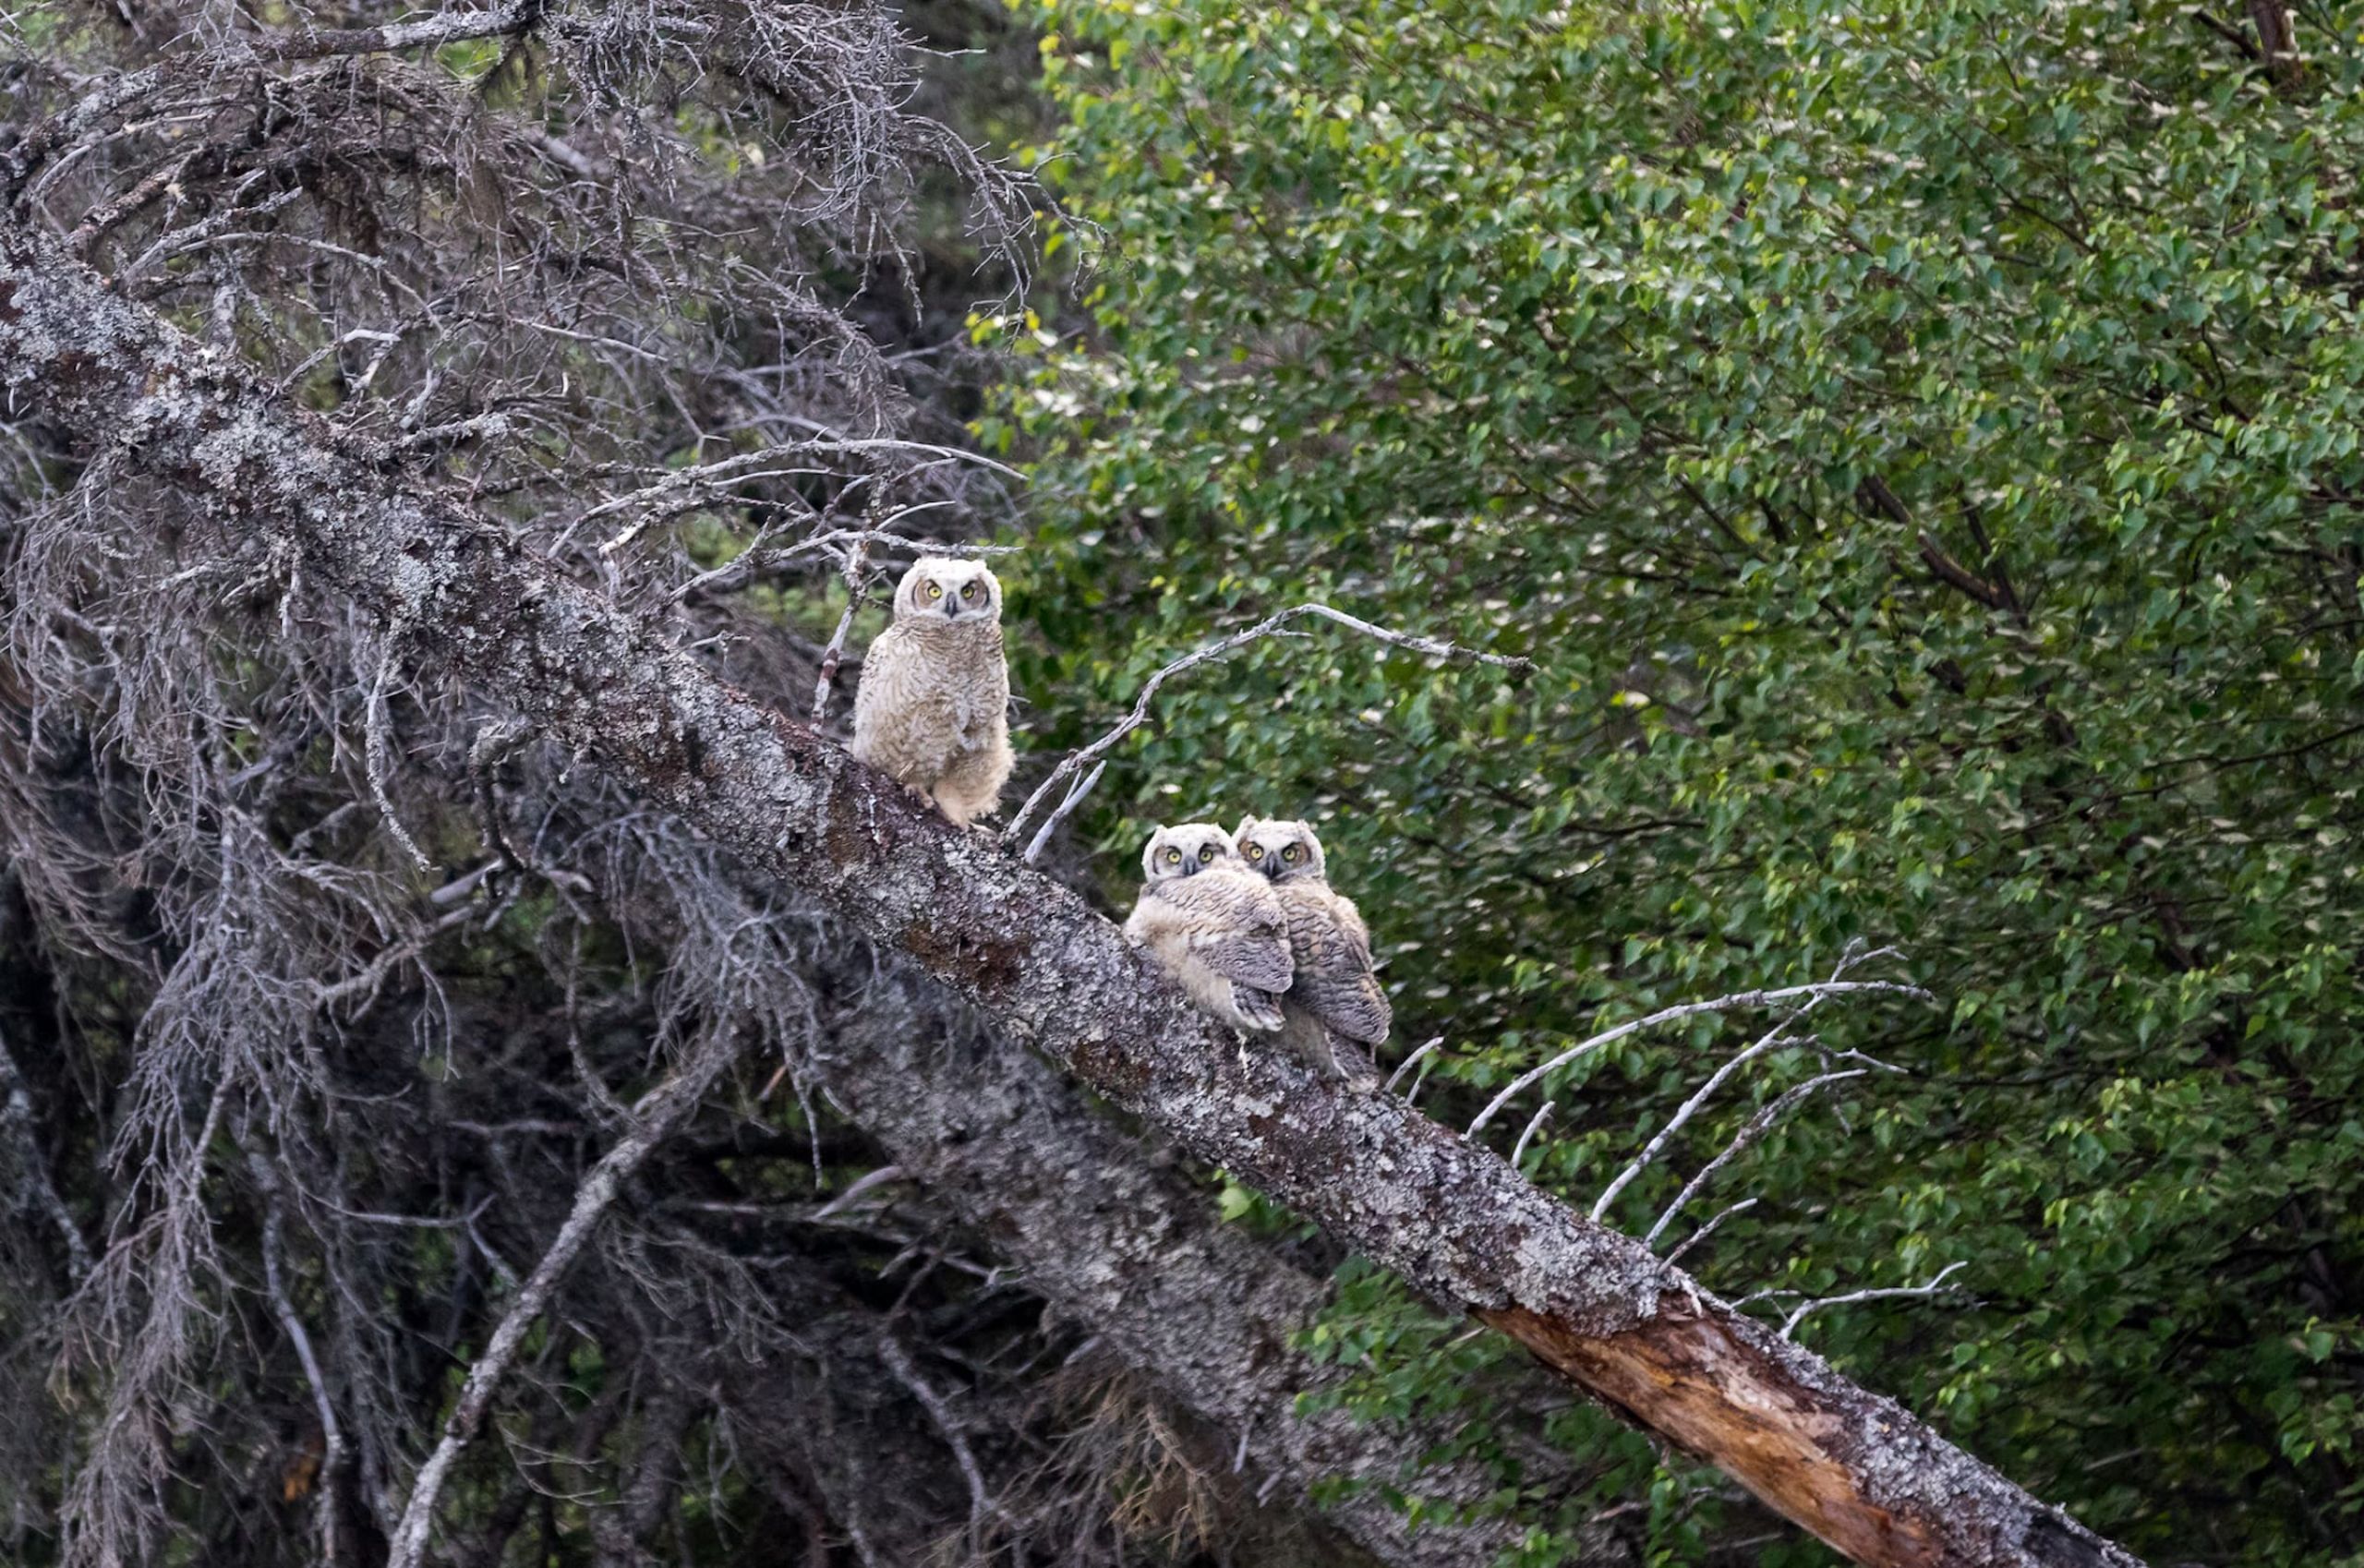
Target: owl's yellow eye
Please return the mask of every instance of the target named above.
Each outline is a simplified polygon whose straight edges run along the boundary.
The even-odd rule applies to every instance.
[[[1248,856],[1250,860],[1260,860],[1263,856],[1264,851],[1260,846],[1251,844],[1246,851]]]
[[[934,583],[928,583],[925,587],[925,597],[931,600],[942,598],[944,590],[940,585]]]
[[[1301,857],[1301,850],[1297,846],[1292,845],[1285,848],[1283,852],[1283,857],[1285,862],[1294,862]]]
[[[1199,852],[1199,858],[1201,862],[1211,862],[1215,856],[1215,849],[1212,844],[1203,846]]]
[[[972,581],[962,587],[960,591],[960,597],[964,600],[971,600],[976,597],[978,590],[978,585]]]
[[[1178,850],[1169,848],[1165,854],[1165,860],[1170,864],[1178,864],[1183,857]]]

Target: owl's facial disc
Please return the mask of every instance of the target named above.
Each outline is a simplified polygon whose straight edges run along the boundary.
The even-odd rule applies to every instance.
[[[983,562],[938,557],[921,558],[909,571],[898,591],[896,607],[899,617],[928,621],[996,621],[1000,607],[998,583]]]
[[[1322,874],[1322,861],[1319,846],[1305,825],[1297,823],[1267,823],[1251,821],[1242,826],[1238,850],[1250,869],[1260,872],[1275,882]]]
[[[1229,855],[1229,843],[1220,828],[1209,824],[1185,824],[1159,830],[1152,838],[1143,857],[1146,879],[1152,883],[1188,876],[1213,864]]]

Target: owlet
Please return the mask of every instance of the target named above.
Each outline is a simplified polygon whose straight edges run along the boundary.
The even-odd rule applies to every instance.
[[[994,809],[1014,762],[1007,736],[1008,680],[999,621],[1003,597],[996,578],[981,561],[923,557],[909,569],[895,592],[895,621],[870,645],[856,694],[852,752],[858,758],[891,775],[961,826]]]
[[[1392,1007],[1375,975],[1368,929],[1352,901],[1333,890],[1327,881],[1323,851],[1309,825],[1301,821],[1269,821],[1244,818],[1233,838],[1246,867],[1263,875],[1283,907],[1292,956],[1293,978],[1282,1000],[1285,1023],[1280,1038],[1315,1066],[1345,1080],[1374,1078],[1365,1048],[1384,1043],[1392,1027]]]
[[[1241,1031],[1270,1031],[1284,1027],[1284,1012],[1274,995],[1291,983],[1291,955],[1283,909],[1271,886],[1241,866],[1229,838],[1216,824],[1187,824],[1157,829],[1143,851],[1144,887],[1125,928],[1128,938],[1149,949],[1201,1009]]]

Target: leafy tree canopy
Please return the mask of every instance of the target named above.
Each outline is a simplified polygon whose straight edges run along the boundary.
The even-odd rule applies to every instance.
[[[1013,616],[1041,628],[1019,675],[1043,746],[1096,733],[1149,673],[1211,632],[1305,599],[1538,661],[1523,681],[1316,629],[1178,681],[1083,817],[1117,898],[1149,823],[1221,813],[1313,816],[1386,955],[1402,1044],[1444,1034],[1422,1103],[1462,1120],[1518,1073],[1599,1028],[1668,1003],[1827,973],[1851,943],[1891,944],[1942,1005],[1848,1009],[1822,1035],[1905,1069],[1841,1083],[1722,1173],[1668,1235],[1757,1196],[1688,1259],[1730,1295],[1916,1285],[1955,1261],[1957,1293],[1830,1308],[1796,1332],[2098,1529],[2178,1561],[2326,1562],[2364,1547],[2362,1121],[2358,1117],[2358,762],[2364,757],[2364,485],[2359,7],[2301,9],[2292,55],[2260,49],[2250,21],[2182,5],[1909,0],[1876,9],[1799,0],[1649,7],[1190,1],[1044,8],[1044,68],[1065,118],[1044,157],[1099,248],[1087,331],[1055,338],[987,434],[1039,452],[1040,520]],[[1601,1049],[1546,1082],[1561,1108],[1526,1156],[1539,1178],[1587,1202],[1743,1040],[1740,1022],[1709,1020]],[[1365,1366],[1371,1406],[1452,1401],[1482,1346],[1352,1271],[1321,1340]],[[1804,1045],[1762,1057],[1623,1191],[1606,1217],[1639,1232],[1759,1105],[1824,1068]],[[1695,1559],[1724,1507],[1695,1472],[1665,1472],[1650,1493],[1656,1546]],[[1562,1436],[1602,1453],[1610,1491],[1634,1496],[1660,1456],[1579,1411]],[[1494,1126],[1505,1148],[1538,1102],[1531,1095]]]

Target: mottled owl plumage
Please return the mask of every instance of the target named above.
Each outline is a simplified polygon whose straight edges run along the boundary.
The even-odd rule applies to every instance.
[[[1007,736],[1008,678],[999,620],[1003,597],[996,577],[980,561],[930,557],[918,560],[899,582],[894,599],[895,620],[867,649],[856,694],[852,753],[934,803],[955,825],[964,825],[995,809],[1014,761]]]
[[[1368,929],[1353,902],[1328,884],[1324,853],[1309,825],[1301,821],[1270,821],[1248,817],[1235,831],[1234,843],[1244,866],[1266,878],[1283,910],[1292,955],[1292,982],[1282,999],[1285,1021],[1280,1039],[1317,1066],[1348,1080],[1374,1077],[1367,1049],[1384,1043],[1392,1028],[1392,1007],[1376,976]]]
[[[1125,928],[1128,937],[1149,950],[1200,1008],[1238,1031],[1259,1032],[1282,1029],[1284,1013],[1274,995],[1290,985],[1293,971],[1285,917],[1272,886],[1239,864],[1229,836],[1214,824],[1188,824],[1158,828],[1143,850],[1144,886]]]

